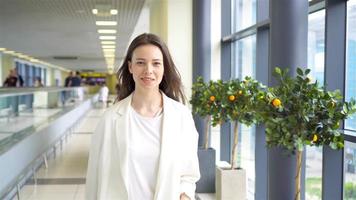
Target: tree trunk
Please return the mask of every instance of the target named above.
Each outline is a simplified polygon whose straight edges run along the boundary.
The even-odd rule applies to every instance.
[[[301,182],[300,178],[301,180],[301,173],[302,157],[302,151],[299,151],[298,149],[297,154],[297,166],[296,170],[295,185],[295,200],[300,200],[300,194]]]
[[[238,121],[235,121],[234,128],[234,141],[232,150],[231,167],[232,170],[236,168],[237,168],[236,158],[237,152],[238,136]]]
[[[206,120],[205,129],[205,136],[204,141],[205,139],[204,144],[204,149],[208,149],[209,143],[209,132],[211,117],[210,115],[206,117],[205,122]]]

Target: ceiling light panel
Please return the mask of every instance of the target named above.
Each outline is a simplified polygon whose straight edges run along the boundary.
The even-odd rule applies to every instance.
[[[114,29],[100,29],[99,28],[98,33],[103,34],[115,34],[118,32]]]
[[[96,21],[96,25],[99,26],[116,26],[117,24],[117,22],[115,21]]]
[[[114,49],[117,47],[114,45],[103,45],[102,48],[105,49]]]
[[[116,36],[99,36],[99,39],[102,40],[116,40]]]
[[[115,49],[103,49],[103,53],[104,51],[105,53],[108,52],[115,52]]]
[[[95,15],[98,14],[98,9],[92,9],[92,13]]]
[[[116,9],[111,9],[110,12],[111,15],[117,15],[118,14],[118,10]]]
[[[113,41],[101,41],[101,44],[104,45],[113,45],[117,42]]]

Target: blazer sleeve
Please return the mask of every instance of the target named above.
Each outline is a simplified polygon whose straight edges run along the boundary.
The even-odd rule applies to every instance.
[[[99,168],[100,164],[99,163],[101,156],[102,148],[103,144],[103,140],[105,132],[105,118],[104,116],[99,122],[93,135],[92,135],[90,148],[88,164],[86,180],[86,190],[85,192],[86,200],[96,200],[98,195],[99,173]]]
[[[182,165],[181,184],[180,182],[181,189],[181,193],[185,193],[188,196],[193,200],[195,199],[196,182],[200,179],[200,174],[198,157],[197,153],[198,147],[198,133],[196,129],[192,115],[189,110],[185,117],[185,124],[183,134],[185,137],[183,141],[184,143],[182,146],[185,160],[183,161]]]

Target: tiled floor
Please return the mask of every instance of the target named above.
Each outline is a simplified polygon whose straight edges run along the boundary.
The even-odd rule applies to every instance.
[[[69,137],[67,143],[65,143],[62,150],[58,150],[56,159],[49,159],[47,170],[43,165],[36,174],[38,181],[36,186],[33,182],[30,182],[22,188],[20,192],[21,200],[84,200],[85,183],[85,179],[87,167],[88,155],[89,147],[92,134],[104,110],[100,109],[92,109],[81,122],[74,132],[74,134]],[[213,194],[199,194],[199,198],[202,200],[212,200],[216,198]]]

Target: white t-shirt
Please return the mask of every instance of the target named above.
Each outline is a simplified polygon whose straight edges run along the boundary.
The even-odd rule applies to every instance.
[[[128,147],[129,153],[128,163],[129,181],[128,192],[129,196],[129,200],[153,200],[154,197],[158,171],[161,143],[162,121],[162,111],[158,116],[151,118],[142,116],[131,107],[130,109],[129,128],[129,143]]]

